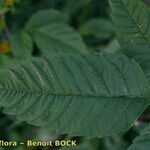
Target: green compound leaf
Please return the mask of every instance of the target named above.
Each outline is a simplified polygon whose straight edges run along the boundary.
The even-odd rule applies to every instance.
[[[4,112],[8,114],[16,115],[18,119],[39,126],[43,126],[59,134],[67,133],[73,136],[101,137],[102,137],[120,133],[130,128],[134,122],[149,104],[150,88],[146,79],[139,65],[133,60],[120,53],[115,55],[111,54],[100,53],[100,54],[91,55],[87,54],[76,55],[72,54],[68,55],[60,55],[47,57],[42,59],[34,58],[6,68],[0,71],[0,106],[5,108]]]
[[[149,126],[141,131],[140,135],[136,137],[133,141],[133,144],[126,150],[149,150],[150,148],[150,124]]]

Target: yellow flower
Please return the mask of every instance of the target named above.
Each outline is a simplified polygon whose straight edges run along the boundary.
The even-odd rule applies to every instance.
[[[11,48],[8,42],[4,41],[0,41],[0,53],[9,53],[11,49]]]
[[[4,0],[5,4],[10,5],[12,5],[14,2],[14,0]]]

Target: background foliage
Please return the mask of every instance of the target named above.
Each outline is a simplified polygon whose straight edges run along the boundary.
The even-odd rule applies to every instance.
[[[56,52],[63,53],[65,52],[70,53],[77,53],[82,51],[84,53],[92,53],[101,51],[105,51],[109,53],[113,53],[122,49],[119,45],[114,32],[111,17],[111,13],[108,0],[36,0],[28,0],[22,1],[16,0],[0,0],[0,68],[3,68],[6,64],[18,63],[18,61],[23,60],[32,56],[41,57],[45,55],[55,54]],[[129,146],[129,150],[134,150],[139,142],[143,137],[149,139],[147,135],[145,137],[145,129],[148,133],[150,128],[144,129],[148,124],[150,116],[148,109],[138,119],[130,130],[122,134],[100,139],[96,138],[90,140],[85,137],[71,137],[72,139],[76,139],[79,146],[75,149],[82,150],[126,150]],[[38,139],[42,140],[57,139],[63,139],[68,138],[67,135],[62,135],[50,134],[48,130],[30,125],[22,122],[16,121],[16,119],[11,116],[3,114],[1,108],[0,119],[0,139],[11,140],[24,141],[27,139]],[[146,65],[149,66],[149,62],[145,61],[140,65],[144,66],[148,77],[150,75]],[[17,150],[29,149],[20,146],[15,149]],[[149,5],[149,1],[145,0],[144,3]],[[122,43],[121,45],[123,48],[126,43]],[[45,149],[43,148],[33,148],[31,149]],[[120,39],[125,38],[119,35]],[[142,44],[140,48],[144,48]],[[134,45],[131,49],[135,49]],[[132,54],[128,55],[132,57]],[[136,58],[139,62],[139,56],[138,59]],[[132,144],[133,139],[134,143]]]

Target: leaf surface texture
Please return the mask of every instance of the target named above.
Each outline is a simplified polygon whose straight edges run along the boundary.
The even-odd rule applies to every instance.
[[[5,107],[4,112],[8,114],[16,115],[19,120],[26,121],[32,124],[40,126],[44,126],[57,133],[68,133],[73,136],[74,135],[82,136],[86,135],[89,137],[101,137],[119,133],[128,129],[148,105],[150,92],[148,83],[139,65],[133,60],[120,53],[115,55],[111,54],[102,53],[100,54],[91,55],[87,54],[75,55],[74,54],[53,56],[41,59],[35,58],[22,62],[17,65],[8,67],[0,70],[0,106]]]

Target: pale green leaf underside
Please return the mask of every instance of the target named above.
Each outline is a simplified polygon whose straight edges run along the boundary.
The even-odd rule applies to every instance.
[[[45,55],[55,53],[77,53],[81,52],[86,53],[88,52],[86,47],[82,39],[78,33],[73,29],[65,24],[61,23],[52,23],[54,24],[50,24],[42,28],[37,28],[32,32],[34,37],[34,39],[36,43],[39,48],[43,53]]]
[[[21,31],[19,32],[18,32],[12,35],[11,38],[10,42],[12,50],[12,54],[17,58],[22,59],[29,58],[32,54],[33,43],[31,38],[26,32],[22,31]]]
[[[149,126],[141,131],[141,134],[134,139],[133,144],[126,150],[149,150],[150,148],[150,124]]]
[[[133,60],[131,60],[122,54],[113,55],[103,53],[105,54],[100,54],[90,55],[86,54],[78,55],[64,55],[52,56],[47,58],[39,59],[34,58],[32,59],[14,66],[9,67],[0,71],[0,106],[5,107],[4,112],[8,114],[16,115],[19,120],[26,121],[32,124],[40,126],[44,126],[61,134],[64,133],[68,133],[71,135],[94,137],[94,136],[101,137],[119,133],[128,129],[147,106],[149,102],[148,98],[149,96],[149,86],[141,69],[137,63]]]

